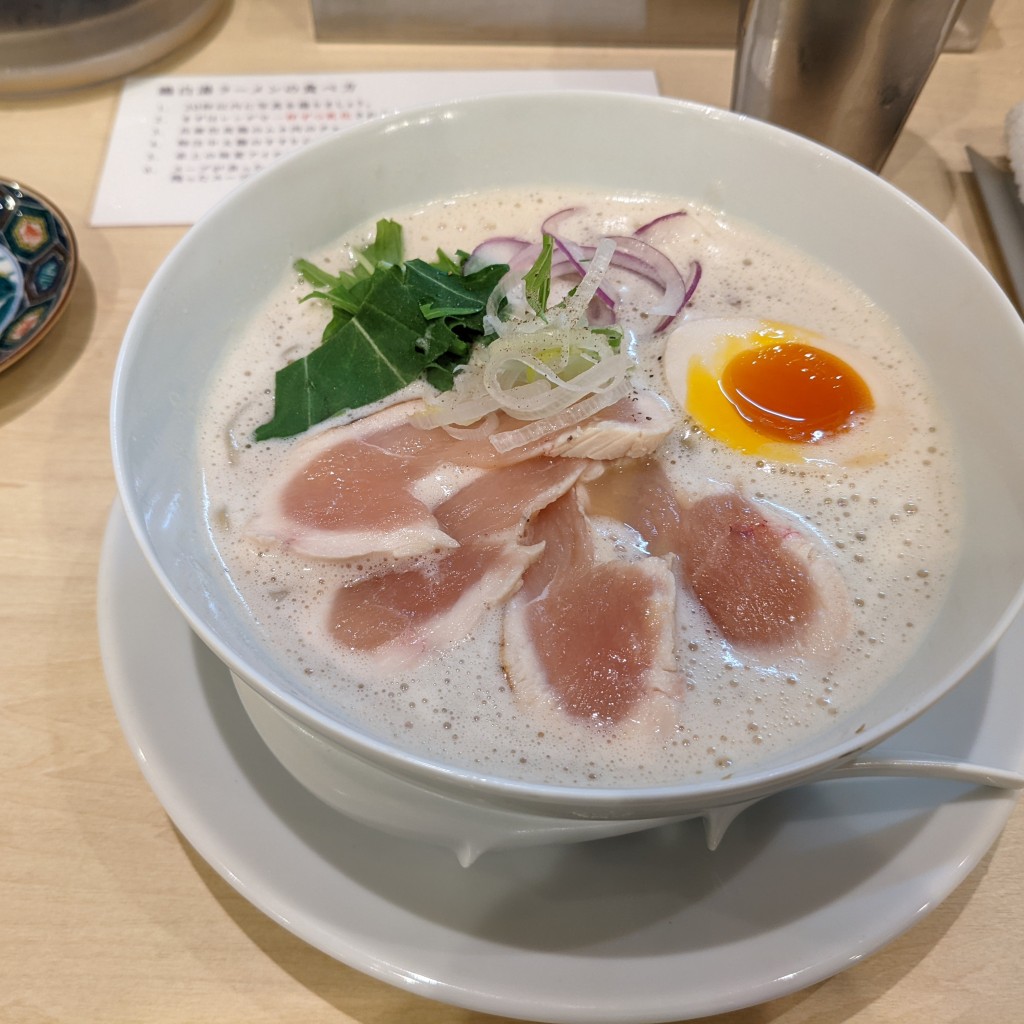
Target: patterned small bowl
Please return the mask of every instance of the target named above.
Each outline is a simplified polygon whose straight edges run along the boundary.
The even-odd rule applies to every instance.
[[[77,247],[71,228],[62,214],[45,198],[13,182],[0,180],[0,371],[9,367],[42,340],[63,311],[71,294],[77,271]]]

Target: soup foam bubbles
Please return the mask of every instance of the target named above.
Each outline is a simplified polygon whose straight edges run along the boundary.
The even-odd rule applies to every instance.
[[[846,282],[774,239],[680,199],[538,191],[466,197],[387,214],[404,225],[407,256],[432,259],[438,247],[452,253],[498,233],[536,239],[545,216],[572,205],[582,212],[559,225],[569,236],[585,242],[600,234],[625,234],[673,209],[688,211],[655,241],[682,269],[697,258],[704,272],[687,317],[753,316],[798,324],[858,350],[901,405],[900,432],[886,462],[859,468],[776,463],[741,455],[711,438],[681,415],[679,427],[658,452],[677,489],[689,499],[728,485],[797,519],[833,558],[847,588],[851,638],[834,660],[760,659],[732,651],[710,627],[702,608],[684,594],[679,601],[677,653],[687,683],[677,722],[656,732],[642,725],[604,729],[517,704],[499,667],[500,609],[490,613],[470,639],[420,668],[381,681],[360,659],[331,645],[323,623],[332,593],[346,578],[344,567],[252,545],[243,530],[290,441],[250,442],[252,431],[273,413],[273,371],[318,345],[327,314],[318,302],[298,303],[310,287],[291,275],[228,349],[197,435],[210,507],[210,535],[254,621],[319,706],[415,753],[487,774],[559,784],[621,786],[721,777],[774,755],[858,709],[877,685],[909,656],[939,608],[957,545],[959,504],[954,444],[920,361],[885,315]],[[637,379],[669,397],[662,365],[663,341],[646,341],[637,345]],[[302,255],[330,269],[344,266],[346,245],[327,253]],[[630,540],[620,532],[606,535],[606,543],[628,554]],[[346,240],[360,246],[372,237],[372,223]]]

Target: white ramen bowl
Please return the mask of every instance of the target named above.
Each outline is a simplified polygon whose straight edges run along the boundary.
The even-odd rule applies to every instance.
[[[297,778],[333,808],[392,833],[452,846],[465,862],[488,847],[578,840],[632,831],[737,804],[814,778],[900,729],[949,691],[997,640],[1020,607],[1024,564],[1024,472],[1017,438],[1020,396],[1024,391],[1024,325],[988,272],[948,230],[901,193],[859,166],[809,141],[742,116],[674,100],[603,93],[561,93],[484,98],[381,119],[352,129],[283,160],[239,188],[192,228],[156,274],[130,322],[116,371],[112,407],[113,454],[120,495],[135,535],[156,575],[192,628],[229,667],[246,710],[269,747]],[[827,730],[727,779],[628,789],[562,787],[503,780],[415,756],[346,722],[303,689],[296,670],[265,644],[228,580],[205,527],[203,482],[195,433],[211,378],[227,346],[298,257],[320,251],[351,229],[414,203],[496,187],[546,184],[677,195],[707,204],[785,240],[847,278],[896,321],[930,370],[961,447],[965,493],[965,534],[949,595],[916,653],[855,714],[839,715]]]

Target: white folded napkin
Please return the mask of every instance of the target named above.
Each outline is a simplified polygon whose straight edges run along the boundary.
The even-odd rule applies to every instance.
[[[1006,116],[1005,127],[1008,157],[1022,201],[1024,203],[1024,100],[1013,107]]]

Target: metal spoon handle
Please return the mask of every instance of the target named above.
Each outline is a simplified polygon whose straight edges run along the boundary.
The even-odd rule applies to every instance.
[[[823,776],[822,780],[854,777],[915,777],[959,781],[1008,790],[1024,788],[1024,775],[1018,772],[945,759],[895,756],[883,758],[871,758],[853,761],[832,770]]]
[[[962,761],[928,757],[889,757],[854,760],[808,781],[805,785],[817,782],[859,777],[883,777],[926,778],[965,782],[1005,790],[1024,789],[1024,774],[1010,770],[989,767]],[[717,848],[729,826],[744,811],[768,797],[760,797],[730,806],[711,809],[703,814],[706,842],[710,851]]]

